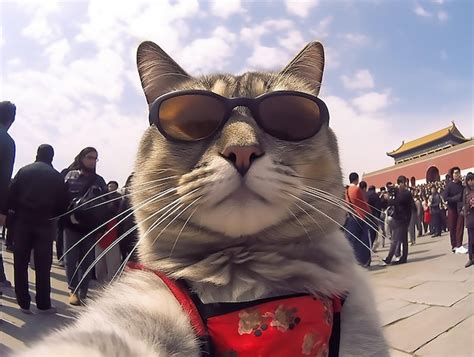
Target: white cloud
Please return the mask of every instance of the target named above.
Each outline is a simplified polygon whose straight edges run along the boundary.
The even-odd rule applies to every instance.
[[[317,39],[321,39],[326,38],[329,36],[329,27],[333,21],[333,17],[331,16],[327,16],[321,20],[316,27],[310,31],[313,36]]]
[[[416,4],[414,11],[416,15],[424,17],[431,17],[432,15],[432,14],[423,8],[420,4]]]
[[[7,61],[7,66],[14,67],[22,65],[23,63],[22,59],[21,59],[17,57],[15,58],[13,58]]]
[[[340,67],[341,63],[341,56],[340,52],[337,48],[330,46],[325,46],[324,48],[325,60],[325,69],[335,69]]]
[[[343,82],[345,88],[352,89],[369,89],[374,87],[374,81],[373,77],[368,69],[359,70],[351,77],[343,75],[341,78]]]
[[[192,74],[201,74],[223,70],[228,64],[228,60],[233,56],[235,49],[234,44],[237,36],[224,27],[217,27],[210,38],[200,38],[193,41],[176,55],[177,60],[180,65]]]
[[[364,94],[352,100],[352,103],[362,112],[377,112],[387,107],[391,103],[391,99],[390,92],[388,91],[384,93],[371,92]]]
[[[50,21],[50,15],[60,11],[60,4],[58,0],[48,0],[46,1],[41,1],[28,3],[28,6],[22,6],[21,9],[33,17],[31,21],[21,32],[23,36],[34,39],[41,44],[45,44],[58,37],[62,34],[58,25]]]
[[[255,26],[247,27],[242,28],[240,32],[240,41],[244,44],[251,48],[252,52],[251,56],[247,59],[246,64],[250,70],[276,70],[285,65],[288,60],[292,57],[294,51],[300,50],[305,42],[302,36],[298,31],[294,29],[294,22],[284,19],[277,20],[269,20]],[[271,34],[278,39],[279,47],[262,45],[261,40],[263,35]]]
[[[285,0],[286,10],[287,8],[288,13],[304,18],[308,16],[312,8],[316,7],[318,5],[319,1],[320,0]]]
[[[262,46],[263,45],[257,45],[254,49],[252,54],[248,60],[247,59],[247,64],[250,68],[250,70],[281,70],[291,57],[289,53],[279,48]]]
[[[2,47],[5,43],[5,39],[3,35],[3,29],[0,25],[0,47]]]
[[[351,103],[341,97],[333,96],[323,98],[328,106],[331,117],[330,125],[336,134],[339,148],[342,170],[343,168],[344,181],[347,181],[348,174],[353,171],[358,172],[360,176],[365,172],[373,171],[387,166],[393,163],[393,160],[387,157],[384,153],[399,144],[399,140],[396,135],[392,135],[395,128],[392,127],[391,121],[374,113],[359,113]],[[359,140],[362,138],[370,138],[370,140]]]
[[[57,41],[49,46],[45,49],[45,54],[49,57],[50,65],[52,66],[56,66],[62,63],[67,54],[70,52],[70,47],[69,43],[67,39],[63,39],[58,41]]]
[[[367,45],[370,41],[369,37],[363,34],[355,33],[348,33],[340,36],[348,43],[354,45],[360,46]]]
[[[241,0],[229,0],[225,1],[217,0],[212,0],[210,4],[211,6],[211,13],[215,16],[220,17],[226,19],[232,15],[237,14],[241,14],[245,13],[245,9],[243,7]]]
[[[447,21],[449,17],[447,12],[440,10],[442,11],[438,11],[437,16],[439,21],[441,22],[445,22]]]
[[[444,0],[432,0],[432,2],[440,5],[444,3]]]
[[[278,42],[281,46],[290,51],[297,51],[303,48],[306,43],[300,31],[294,30],[289,30],[283,38],[279,38]]]

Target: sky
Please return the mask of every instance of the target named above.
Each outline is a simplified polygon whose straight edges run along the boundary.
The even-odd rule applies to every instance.
[[[321,41],[325,47],[326,64],[320,97],[328,104],[331,125],[337,135],[344,176],[355,170],[361,174],[392,165],[394,160],[385,154],[399,147],[401,143],[449,126],[452,120],[466,137],[473,137],[473,39],[473,2],[468,0],[399,1],[361,0],[242,1],[238,0],[216,1],[179,0],[89,1],[0,1],[0,100],[10,100],[17,105],[17,119],[9,132],[16,142],[17,152],[14,172],[33,161],[39,144],[52,144],[56,152],[53,164],[59,171],[69,165],[77,153],[86,146],[96,147],[99,153],[97,172],[107,180],[117,180],[121,186],[132,169],[140,137],[148,125],[147,106],[136,68],[136,48],[142,41],[150,40],[158,44],[190,74],[197,75],[219,72],[238,74],[253,70],[280,70],[308,41]]]

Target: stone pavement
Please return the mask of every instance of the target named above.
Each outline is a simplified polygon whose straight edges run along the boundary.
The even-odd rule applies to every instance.
[[[391,357],[414,356],[474,356],[474,266],[465,270],[466,255],[451,254],[448,233],[439,238],[420,237],[415,246],[411,246],[407,264],[383,267],[375,256],[369,272],[374,288],[377,306],[385,333],[391,347]],[[12,289],[5,289],[0,312],[0,357],[10,350],[19,349],[52,330],[70,322],[82,308],[67,305],[68,292],[63,269],[53,262],[52,275],[52,298],[59,311],[57,315],[24,315],[18,310]],[[8,277],[12,279],[12,257],[10,253],[4,253],[5,266]],[[378,250],[376,254],[384,259],[389,246]],[[34,291],[34,275],[30,273],[30,287]]]

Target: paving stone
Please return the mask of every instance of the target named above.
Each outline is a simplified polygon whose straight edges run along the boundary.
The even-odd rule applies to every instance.
[[[455,272],[454,274],[442,273],[434,274],[436,273],[426,273],[414,274],[413,279],[421,281],[432,281],[461,282],[468,281],[470,277],[470,275],[465,273]]]
[[[384,286],[376,285],[373,287],[375,298],[378,302],[385,301],[391,299],[397,299],[400,297],[405,295],[408,291],[408,289],[404,289],[400,288]]]
[[[428,308],[428,305],[420,304],[415,304],[411,303],[407,305],[390,311],[387,311],[381,315],[380,320],[381,318],[382,327],[393,323],[416,314]]]
[[[444,333],[415,352],[417,356],[474,356],[474,317],[472,316],[454,327],[450,330]]]
[[[404,295],[398,297],[407,301],[425,304],[429,305],[450,306],[463,299],[468,295],[468,290],[464,283],[448,282],[431,282],[431,281],[417,286],[412,289],[406,291]]]
[[[471,295],[451,307],[439,307],[437,306],[431,307],[412,316],[385,327],[385,332],[389,345],[394,348],[408,353],[412,353],[444,332],[448,330],[473,314],[473,305],[474,301]]]
[[[390,357],[408,357],[413,355],[405,353],[404,352],[393,349],[389,349]]]
[[[374,279],[374,282],[379,285],[386,286],[395,287],[399,288],[410,289],[423,283],[427,280],[425,279],[420,279],[415,277],[403,278],[395,278],[379,277]]]

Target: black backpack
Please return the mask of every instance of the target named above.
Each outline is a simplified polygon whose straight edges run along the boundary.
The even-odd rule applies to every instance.
[[[90,231],[103,224],[112,217],[112,213],[107,203],[109,198],[97,183],[97,177],[95,174],[85,187],[84,192],[81,196],[73,199],[69,207],[69,209],[79,223],[74,223],[69,219],[71,226],[82,231]]]

